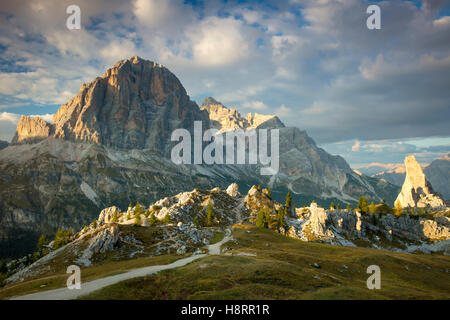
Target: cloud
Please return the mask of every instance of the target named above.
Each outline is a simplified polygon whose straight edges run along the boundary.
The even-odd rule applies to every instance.
[[[209,17],[197,25],[188,30],[187,37],[191,39],[192,43],[192,51],[193,59],[198,65],[205,66],[220,66],[230,64],[248,58],[249,50],[249,42],[244,38],[242,30],[243,26],[241,21],[230,18]]]
[[[250,109],[258,110],[261,111],[269,109],[269,107],[261,101],[258,100],[254,101],[244,102],[242,105],[242,107]]]
[[[356,152],[360,150],[361,142],[359,141],[355,141],[355,142],[351,148],[351,151]]]

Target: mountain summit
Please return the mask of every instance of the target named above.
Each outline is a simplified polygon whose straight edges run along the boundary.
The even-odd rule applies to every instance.
[[[32,120],[25,118],[20,120],[14,143],[36,137],[41,138],[52,135],[57,138],[78,141],[90,142],[123,149],[149,149],[161,152],[167,156],[171,132],[177,128],[192,129],[194,120],[208,121],[206,114],[201,112],[196,103],[191,101],[184,88],[176,76],[167,69],[159,64],[135,56],[118,62],[102,76],[95,78],[92,82],[82,85],[78,94],[61,107],[53,117],[53,126],[43,124],[41,119]],[[28,130],[21,130],[22,127],[31,128]],[[30,136],[29,132],[37,132]]]

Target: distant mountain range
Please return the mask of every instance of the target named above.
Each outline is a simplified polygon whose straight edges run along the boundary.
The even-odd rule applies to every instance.
[[[421,165],[425,174],[435,190],[442,194],[446,199],[450,199],[450,187],[449,183],[450,179],[450,152],[448,154],[435,160],[428,164]],[[375,163],[366,167],[358,168],[358,171],[369,176],[383,179],[395,185],[401,186],[405,179],[406,172],[404,164],[383,164]]]
[[[369,201],[379,201],[383,198],[392,204],[400,188],[381,179],[356,174],[342,157],[331,155],[316,145],[306,132],[294,127],[287,127],[275,116],[252,114],[242,117],[237,110],[227,108],[212,98],[206,98],[201,107],[191,100],[177,77],[166,68],[154,62],[134,57],[118,62],[102,76],[82,85],[78,94],[60,108],[53,118],[53,125],[37,117],[22,116],[11,144],[0,152],[0,256],[20,255],[33,249],[38,236],[43,233],[52,234],[59,227],[78,229],[91,222],[102,208],[115,205],[125,210],[130,202],[152,203],[158,199],[190,189],[209,189],[217,186],[224,187],[235,181],[244,192],[254,185],[271,186],[273,200],[284,201],[287,191],[291,190],[294,206],[307,205],[313,200],[328,206],[330,201],[355,204],[360,196],[366,196]],[[274,176],[260,176],[260,165],[205,165],[191,164],[177,165],[170,160],[171,149],[176,143],[171,141],[171,134],[175,129],[182,128],[193,134],[195,121],[201,121],[203,130],[216,127],[221,134],[238,129],[279,129],[280,145],[280,171]]]

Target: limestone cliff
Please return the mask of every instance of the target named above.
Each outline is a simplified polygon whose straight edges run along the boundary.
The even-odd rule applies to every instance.
[[[53,125],[48,123],[39,117],[33,117],[22,115],[18,123],[17,127],[16,132],[10,144],[30,143],[34,143],[49,137],[53,134],[54,129]]]
[[[242,117],[238,111],[232,108],[228,108],[210,96],[204,99],[200,109],[208,112],[211,127],[219,129],[220,133],[232,130],[242,129],[247,130],[259,128],[281,128],[285,126],[276,115],[266,115],[255,113],[256,114],[248,113],[246,117]]]
[[[430,182],[427,179],[421,167],[414,157],[412,155],[405,158],[406,177],[402,187],[402,189],[396,200],[404,207],[416,207],[420,208],[433,207],[445,207],[444,201],[440,195],[434,192]]]

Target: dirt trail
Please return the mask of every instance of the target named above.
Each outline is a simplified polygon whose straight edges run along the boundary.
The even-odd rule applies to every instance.
[[[161,271],[180,267],[198,259],[205,257],[208,254],[199,254],[178,260],[170,264],[164,265],[158,265],[134,269],[124,273],[95,280],[89,282],[81,283],[81,289],[68,289],[67,287],[63,288],[39,292],[35,293],[11,298],[11,300],[68,300],[75,299],[82,296],[87,295],[102,288],[115,284],[122,281],[131,279],[133,278],[146,276],[157,273]],[[231,229],[226,229],[226,236],[220,241],[214,244],[206,246],[210,255],[217,255],[221,254],[220,246],[231,239]]]

